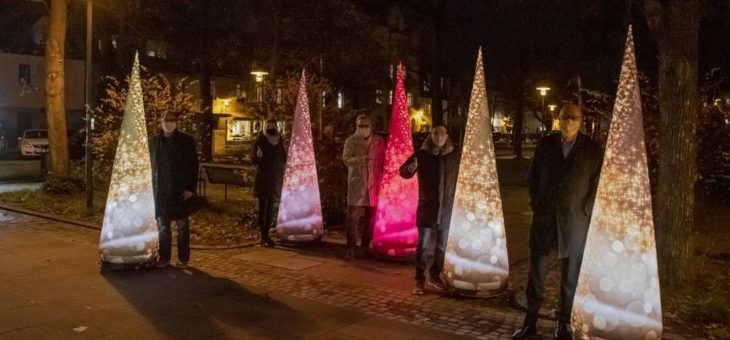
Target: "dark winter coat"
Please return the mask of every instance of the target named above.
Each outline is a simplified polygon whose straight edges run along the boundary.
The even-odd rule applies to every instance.
[[[410,178],[417,173],[419,192],[419,198],[417,210],[417,219],[416,224],[420,227],[430,227],[437,225],[439,229],[449,229],[461,156],[461,152],[455,149],[449,140],[441,149],[434,144],[430,137],[424,141],[422,148],[417,151],[404,162],[400,168],[400,177]],[[412,162],[417,158],[417,167],[412,173],[407,168]]]
[[[193,200],[185,200],[183,196],[184,190],[195,194],[198,180],[198,157],[196,149],[196,144],[192,136],[175,130],[170,137],[164,137],[162,132],[150,139],[150,157],[152,169],[152,180],[155,200],[156,216],[172,219],[178,219],[189,216],[194,208],[190,206]]]
[[[602,150],[599,144],[591,140],[587,135],[579,134],[567,158],[563,156],[560,133],[555,133],[543,138],[538,142],[528,176],[528,182],[531,205],[534,214],[529,239],[531,251],[546,254],[557,247],[559,258],[582,256],[585,244],[602,164]]]
[[[275,145],[271,144],[262,132],[255,141],[252,151],[252,159],[256,166],[256,170],[254,186],[254,193],[255,197],[264,198],[270,197],[279,198],[281,195],[283,179],[285,171],[287,156],[284,146],[284,142],[281,136],[279,142]],[[260,148],[262,152],[262,157],[258,157],[257,152]]]

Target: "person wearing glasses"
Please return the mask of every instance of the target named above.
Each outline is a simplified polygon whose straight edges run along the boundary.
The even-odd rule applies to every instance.
[[[556,254],[560,261],[561,273],[559,301],[556,314],[557,323],[554,335],[556,339],[571,339],[570,322],[573,301],[602,164],[602,147],[588,136],[579,132],[583,118],[581,108],[572,104],[567,104],[560,110],[559,117],[560,133],[555,133],[542,138],[537,145],[528,175],[528,182],[530,202],[533,214],[529,237],[529,262],[528,281],[526,287],[527,311],[523,326],[514,332],[513,339],[529,338],[537,333],[538,312],[543,300],[544,284],[550,256]]]
[[[373,132],[372,119],[367,115],[361,114],[356,117],[356,132],[345,140],[343,151],[342,160],[348,168],[348,188],[347,201],[348,205],[346,231],[347,229],[347,248],[345,256],[347,260],[353,259],[357,246],[358,238],[361,238],[360,248],[363,253],[367,254],[372,238],[375,212],[383,171],[385,155],[385,143],[383,138]]]

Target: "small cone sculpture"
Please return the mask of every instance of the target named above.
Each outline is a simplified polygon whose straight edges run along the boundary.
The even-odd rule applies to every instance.
[[[416,176],[409,179],[402,178],[399,174],[399,168],[414,151],[404,83],[403,66],[398,66],[397,80],[390,124],[390,132],[386,149],[385,163],[377,207],[375,223],[373,234],[373,250],[376,254],[386,257],[399,258],[412,256],[415,252],[418,235],[416,224],[416,212],[418,197],[418,184]]]
[[[155,207],[152,184],[152,175],[141,84],[139,74],[139,64],[138,57],[136,54],[129,83],[129,88],[118,145],[114,162],[101,234],[99,247],[102,263],[123,264],[148,263],[156,260],[158,249],[158,234],[155,216]]]
[[[466,126],[461,162],[458,177],[444,265],[445,279],[449,286],[455,290],[473,294],[486,295],[506,288],[509,271],[509,267],[503,213],[496,167],[495,155],[487,101],[481,48],[478,55]]]
[[[313,144],[308,99],[306,91],[306,74],[302,71],[297,103],[294,116],[293,129],[288,153],[283,185],[279,207],[276,230],[278,234],[283,240],[291,242],[314,241],[320,240],[323,233],[323,221],[321,209],[320,196]]]
[[[571,323],[575,338],[584,339],[602,338],[613,339],[659,339],[662,335],[661,306],[649,178],[644,137],[642,113],[631,26],[629,29],[627,42],[607,145],[590,225],[572,313]]]

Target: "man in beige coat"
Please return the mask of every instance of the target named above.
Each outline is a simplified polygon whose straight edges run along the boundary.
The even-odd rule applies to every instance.
[[[348,169],[348,182],[347,240],[346,259],[351,259],[354,255],[359,235],[361,238],[361,248],[363,252],[367,253],[372,237],[375,212],[383,169],[385,156],[385,143],[382,137],[373,133],[372,120],[369,116],[362,114],[356,118],[356,132],[345,141],[342,159]]]

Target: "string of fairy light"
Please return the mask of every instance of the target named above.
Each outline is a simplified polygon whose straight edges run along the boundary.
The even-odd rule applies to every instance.
[[[152,175],[141,84],[139,76],[139,65],[138,56],[135,58],[130,78],[128,95],[116,154],[114,162],[101,233],[99,249],[102,261],[110,263],[138,263],[151,261],[156,258],[158,247],[158,239],[151,179]]]
[[[417,178],[405,179],[400,177],[399,168],[413,152],[413,144],[405,91],[403,67],[399,64],[390,127],[390,132],[386,152],[383,176],[376,211],[376,215],[373,238],[373,247],[376,252],[383,255],[397,257],[414,254],[418,235],[415,223],[418,197],[418,185]]]
[[[632,32],[629,28],[620,80],[601,173],[575,298],[571,322],[574,334],[581,339],[595,338],[660,339],[662,334],[661,307],[649,179],[644,140],[643,124]]]
[[[471,95],[460,167],[457,184],[444,266],[444,273],[449,284],[454,288],[472,291],[484,290],[489,291],[503,289],[506,285],[509,271],[502,205],[496,168],[496,164],[486,96],[486,89],[481,49],[478,54],[474,81]]]
[[[303,70],[301,78],[293,125],[293,129],[288,153],[283,185],[277,220],[277,233],[284,239],[290,241],[310,241],[319,239],[323,233],[323,223],[317,172],[314,154],[308,99],[306,91],[306,75]]]

